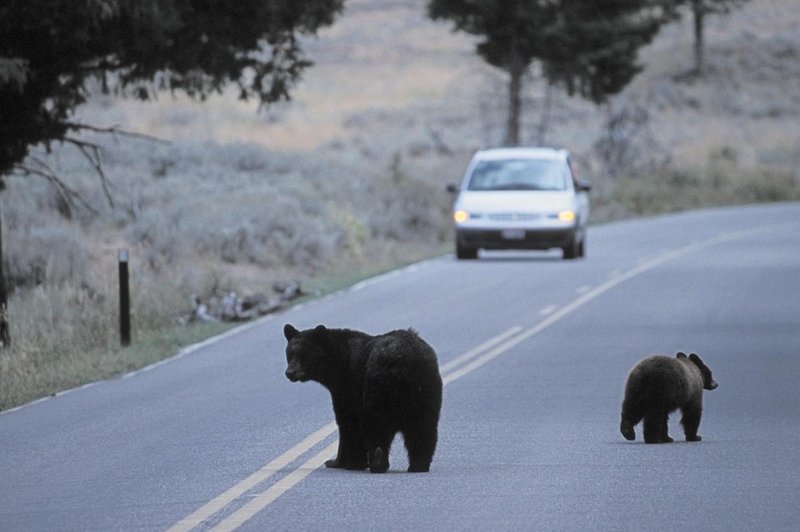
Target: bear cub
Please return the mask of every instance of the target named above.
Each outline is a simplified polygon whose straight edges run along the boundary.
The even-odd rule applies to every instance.
[[[637,363],[630,372],[626,382],[621,417],[620,431],[627,440],[635,440],[634,426],[644,419],[644,442],[649,443],[666,443],[674,441],[668,434],[668,417],[670,413],[680,408],[682,412],[682,423],[687,441],[701,441],[701,437],[697,433],[701,418],[703,390],[713,390],[719,385],[714,381],[711,371],[695,353],[688,356],[680,351],[675,357],[657,355],[646,358]]]
[[[443,387],[435,351],[412,330],[398,330],[375,336],[348,329],[329,329],[322,325],[301,332],[287,323],[283,329],[286,340],[287,378],[292,382],[313,380],[325,386],[331,394],[334,412],[339,431],[338,455],[325,463],[326,467],[359,470],[368,469],[373,473],[385,473],[389,467],[389,450],[397,432],[402,433],[409,460],[408,472],[428,472],[436,448]]]

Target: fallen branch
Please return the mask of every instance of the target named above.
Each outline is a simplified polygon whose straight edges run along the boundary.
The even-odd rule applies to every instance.
[[[269,296],[262,294],[257,294],[241,297],[234,292],[230,292],[219,296],[213,296],[205,303],[196,295],[191,295],[192,310],[186,315],[178,319],[180,323],[185,324],[196,322],[206,323],[246,321],[285,309],[292,301],[307,295],[315,295],[302,289],[298,281],[274,283],[273,290],[277,295]]]

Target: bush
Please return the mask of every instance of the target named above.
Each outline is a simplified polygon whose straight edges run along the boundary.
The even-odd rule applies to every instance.
[[[54,287],[70,284],[80,286],[92,291],[94,284],[91,263],[85,240],[80,231],[68,226],[57,226],[53,227],[36,227],[20,231],[6,232],[3,253],[7,287],[10,291],[19,288],[30,288],[43,285]]]
[[[596,203],[607,219],[635,215],[647,215],[713,206],[734,205],[761,202],[800,200],[800,185],[789,172],[769,169],[744,170],[729,164],[712,164],[706,170],[686,169],[665,169],[660,172],[640,177],[625,177],[615,180],[610,198],[603,198]]]
[[[370,215],[370,225],[373,235],[379,239],[386,239],[403,242],[426,242],[436,244],[443,242],[448,234],[451,198],[445,193],[443,186],[437,186],[410,175],[408,170],[403,166],[400,156],[395,154],[390,163],[388,176],[378,181],[372,195]]]

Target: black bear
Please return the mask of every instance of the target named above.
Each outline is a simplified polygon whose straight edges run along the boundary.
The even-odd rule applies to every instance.
[[[285,324],[284,334],[288,342],[286,349],[287,366],[286,375],[291,382],[314,380],[325,386],[331,393],[335,417],[339,430],[338,456],[326,462],[326,467],[359,470],[367,468],[374,474],[388,471],[390,445],[399,431],[403,436],[409,459],[408,472],[428,472],[436,448],[443,387],[436,352],[412,330],[398,330],[375,336],[347,329],[329,329],[322,325],[301,332],[289,324]]]
[[[653,356],[643,359],[633,367],[627,378],[621,416],[620,432],[628,440],[635,440],[634,426],[644,419],[644,442],[649,443],[666,443],[674,441],[668,435],[668,415],[679,407],[682,412],[682,423],[687,441],[700,441],[701,437],[697,433],[701,418],[703,389],[712,390],[718,386],[714,380],[711,371],[695,353],[687,357],[685,353],[679,352],[676,357],[662,356]]]

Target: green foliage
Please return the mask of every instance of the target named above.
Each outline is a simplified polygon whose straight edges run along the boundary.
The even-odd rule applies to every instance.
[[[741,7],[747,0],[661,0],[669,9],[676,10],[680,6],[686,4],[690,6],[693,12],[705,14],[728,14],[732,9]]]
[[[651,41],[662,24],[669,19],[657,0],[618,0],[599,2],[592,0],[487,0],[483,1],[457,0],[430,0],[428,10],[433,19],[450,19],[457,30],[480,36],[476,51],[486,62],[508,72],[511,76],[510,89],[508,140],[516,143],[518,136],[519,93],[522,75],[535,60],[541,62],[545,76],[551,84],[562,84],[570,94],[578,94],[596,103],[602,102],[625,87],[641,69],[637,62],[638,49]]]
[[[542,2],[537,0],[489,1],[475,2],[467,0],[430,0],[429,13],[433,19],[452,19],[456,29],[483,37],[476,50],[489,64],[508,70],[519,60],[526,67],[536,59],[543,63],[547,77],[551,82],[564,84],[568,89],[599,103],[623,88],[640,69],[636,62],[636,53],[640,47],[650,42],[662,23],[667,20],[665,11],[651,0],[621,0],[598,2],[591,0],[557,0]]]
[[[451,19],[457,30],[480,36],[484,39],[477,46],[478,54],[490,64],[505,70],[511,70],[513,61],[520,61],[527,67],[534,59],[543,57],[546,52],[545,30],[555,23],[557,12],[557,3],[532,0],[500,0],[476,2],[468,0],[431,0],[428,7],[430,16],[435,19]]]
[[[289,98],[289,90],[310,62],[303,54],[296,36],[316,32],[318,28],[331,23],[335,14],[342,9],[343,0],[211,0],[202,2],[182,0],[9,0],[0,5],[0,175],[8,173],[27,156],[29,146],[63,140],[68,133],[85,126],[69,122],[74,109],[87,99],[89,80],[98,80],[104,90],[148,100],[156,90],[182,91],[201,100],[231,82],[237,84],[242,98],[255,97],[265,104]]]
[[[664,168],[659,172],[638,176],[622,176],[614,182],[610,197],[593,199],[593,218],[612,219],[665,213],[685,210],[728,205],[742,205],[751,203],[800,200],[800,183],[788,172],[766,168],[752,169],[741,169],[730,156],[732,151],[725,149],[716,154],[711,154],[707,168]]]
[[[642,68],[637,61],[638,50],[650,42],[667,18],[665,12],[654,5],[651,0],[618,0],[611,2],[584,1],[561,1],[556,23],[547,28],[548,53],[543,59],[546,75],[552,82],[563,84],[571,95],[576,93],[596,103],[604,102],[608,97],[621,91]]]
[[[694,74],[704,74],[705,66],[704,50],[705,48],[705,21],[707,15],[716,14],[724,15],[729,13],[732,9],[741,7],[747,0],[656,0],[661,2],[662,5],[672,18],[679,18],[681,13],[681,6],[687,5],[693,17],[695,66]]]

